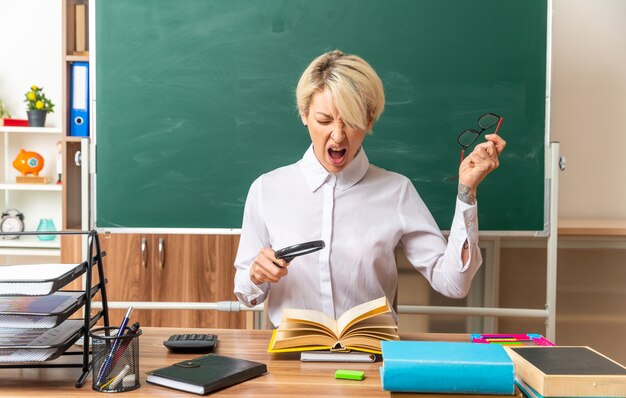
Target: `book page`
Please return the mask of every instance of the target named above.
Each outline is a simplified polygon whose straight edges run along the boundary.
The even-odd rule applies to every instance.
[[[289,332],[295,331],[302,332],[306,332],[310,334],[324,334],[337,339],[333,331],[329,330],[323,325],[307,323],[303,322],[290,322],[282,321],[280,329],[279,327],[278,332],[282,335]]]
[[[278,329],[283,329],[282,324],[285,322],[306,322],[306,323],[322,325],[336,336],[338,335],[337,321],[322,312],[314,310],[300,309],[287,308],[283,310],[283,320]]]
[[[364,319],[361,321],[353,324],[344,330],[340,338],[341,339],[349,337],[356,333],[369,332],[367,331],[385,333],[393,335],[397,335],[397,325],[391,313],[373,315],[373,317]]]
[[[379,314],[392,311],[388,304],[386,297],[384,295],[383,297],[361,304],[352,308],[341,315],[337,321],[337,330],[339,331],[338,335],[342,335],[345,329],[351,325],[363,319]]]
[[[287,348],[303,348],[307,346],[326,346],[331,347],[337,342],[336,338],[323,334],[310,334],[305,333],[301,334],[297,332],[284,332],[285,334],[277,332],[274,344],[269,348],[277,350]]]

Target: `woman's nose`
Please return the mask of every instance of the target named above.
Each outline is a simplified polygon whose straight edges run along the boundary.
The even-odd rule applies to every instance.
[[[345,138],[345,126],[343,122],[339,121],[335,124],[335,125],[332,132],[331,133],[331,138],[334,142],[338,144],[342,142]]]

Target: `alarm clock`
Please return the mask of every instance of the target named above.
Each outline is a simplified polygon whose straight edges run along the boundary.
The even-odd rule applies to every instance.
[[[8,209],[2,213],[0,220],[0,231],[4,233],[9,232],[20,232],[24,231],[24,216],[19,210],[15,209]],[[20,235],[2,235],[2,239],[18,239]]]

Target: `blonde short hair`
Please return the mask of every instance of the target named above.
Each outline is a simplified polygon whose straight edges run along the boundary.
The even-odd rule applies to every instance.
[[[384,107],[384,89],[380,78],[372,67],[363,59],[355,55],[345,54],[338,49],[321,55],[312,61],[302,74],[296,89],[296,99],[299,112],[308,115],[313,95],[328,89],[344,123],[350,126],[365,129],[382,114]]]

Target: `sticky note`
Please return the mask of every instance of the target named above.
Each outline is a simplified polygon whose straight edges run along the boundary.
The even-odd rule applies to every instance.
[[[348,370],[337,370],[335,373],[335,378],[338,379],[359,380],[363,380],[364,378],[364,372],[362,371]]]

